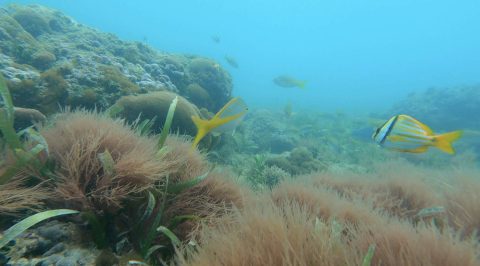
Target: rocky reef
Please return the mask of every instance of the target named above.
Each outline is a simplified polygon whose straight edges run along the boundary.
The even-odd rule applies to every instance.
[[[388,152],[374,145],[370,137],[378,119],[348,115],[339,111],[332,113],[298,111],[290,104],[283,110],[250,110],[233,134],[211,134],[200,150],[192,146],[190,135],[196,132],[191,115],[207,117],[220,108],[231,96],[232,82],[229,74],[213,61],[202,57],[162,53],[140,42],[126,42],[78,23],[60,12],[37,5],[27,6],[13,5],[0,9],[0,96],[3,101],[0,113],[0,265],[16,266],[39,265],[322,265],[480,265],[480,207],[477,194],[480,188],[478,163],[472,150],[479,123],[465,114],[479,113],[478,90],[471,88],[452,90],[429,90],[425,94],[413,95],[396,106],[391,112],[405,112],[440,130],[468,128],[471,139],[459,140],[456,157],[433,152],[417,155]]]
[[[295,176],[320,171],[345,171],[368,172],[375,163],[394,158],[398,158],[399,154],[393,154],[379,148],[370,141],[370,136],[374,126],[368,126],[368,118],[352,117],[342,113],[326,113],[302,111],[293,115],[280,111],[261,109],[251,111],[237,129],[234,135],[225,134],[214,143],[214,147],[209,154],[210,159],[218,163],[229,165],[241,176],[248,180],[256,187],[260,184],[265,187],[270,187],[286,176]],[[365,129],[367,127],[367,136],[358,136],[357,131]]]
[[[389,112],[391,114],[405,113],[413,116],[435,129],[442,130],[471,129],[475,130],[480,128],[480,119],[472,119],[472,114],[480,114],[480,86],[462,86],[464,87],[440,88],[431,88],[418,93],[413,92],[404,99],[395,104]]]
[[[6,148],[2,154],[3,163],[0,168],[0,227],[15,224],[17,217],[25,218],[30,214],[46,209],[68,208],[82,214],[72,218],[45,224],[30,231],[25,232],[9,243],[0,243],[2,265],[127,265],[127,261],[140,259],[159,265],[160,261],[170,259],[180,242],[188,241],[193,233],[201,227],[215,225],[215,219],[243,206],[245,192],[222,173],[209,171],[210,166],[201,153],[191,147],[191,143],[182,137],[171,135],[167,138],[162,150],[158,145],[158,139],[140,132],[140,128],[125,123],[124,119],[113,119],[103,114],[85,111],[59,114],[37,133],[37,147],[43,147],[39,153],[32,152],[28,147],[33,139],[21,143],[16,150],[10,150],[15,145],[13,140],[1,139]],[[1,129],[4,134],[8,131],[4,125]],[[154,245],[165,246],[157,250]],[[162,228],[163,234],[157,229]]]
[[[64,106],[106,109],[123,96],[140,94],[155,91],[170,91],[185,97],[200,107],[215,112],[231,98],[232,82],[230,75],[214,61],[202,57],[161,52],[141,42],[130,42],[122,41],[112,34],[104,33],[79,23],[59,11],[36,5],[22,6],[16,4],[0,9],[0,71],[6,79],[13,96],[15,106],[36,109],[47,115],[54,113]]]
[[[480,111],[480,86],[466,86],[447,88],[432,88],[416,93],[412,93],[405,98],[394,105],[385,116],[386,117],[392,114],[408,114],[418,119],[431,127],[434,132],[438,133],[456,130],[463,130],[463,135],[462,139],[458,144],[459,148],[465,150],[469,149],[477,158],[480,158],[480,120],[475,117]]]

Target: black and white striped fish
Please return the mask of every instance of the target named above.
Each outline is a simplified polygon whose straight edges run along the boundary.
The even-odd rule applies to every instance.
[[[412,117],[407,115],[397,115],[391,118],[375,131],[371,138],[382,147],[401,152],[420,153],[427,151],[427,150],[431,145],[449,154],[454,154],[455,152],[452,146],[452,142],[460,138],[462,134],[462,131],[455,131],[438,135],[436,135],[429,127]]]

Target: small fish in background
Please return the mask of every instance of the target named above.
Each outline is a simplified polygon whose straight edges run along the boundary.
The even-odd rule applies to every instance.
[[[297,87],[302,89],[305,87],[306,83],[306,81],[298,80],[290,76],[286,75],[282,75],[275,77],[273,80],[274,83],[278,86],[286,88],[290,88]]]
[[[235,68],[238,68],[239,66],[236,60],[236,59],[231,56],[226,55],[225,57],[224,57],[227,63],[231,66]]]
[[[220,37],[217,35],[213,35],[212,34],[211,39],[214,43],[219,44],[221,41]]]
[[[462,131],[455,131],[438,135],[436,135],[429,127],[410,116],[406,115],[397,115],[391,118],[375,131],[372,138],[376,143],[385,148],[401,152],[418,153],[426,152],[429,147],[433,146],[449,154],[454,154],[455,152],[452,146],[453,142],[462,136]]]
[[[286,118],[291,118],[293,114],[293,107],[291,102],[289,102],[284,106],[283,111]]]
[[[193,142],[192,146],[196,147],[202,138],[203,139],[210,132],[218,134],[228,132],[233,132],[241,121],[243,117],[247,112],[248,108],[244,101],[240,97],[236,97],[231,100],[214,115],[211,119],[207,120],[202,119],[197,116],[192,116],[192,119],[197,128],[197,134]]]

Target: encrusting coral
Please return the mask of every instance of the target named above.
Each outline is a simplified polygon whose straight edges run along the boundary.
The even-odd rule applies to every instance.
[[[189,64],[187,69],[192,81],[200,86],[200,87],[205,89],[209,95],[214,95],[214,101],[215,105],[213,110],[217,110],[221,108],[229,99],[231,95],[231,91],[233,86],[232,81],[230,74],[223,69],[218,64],[213,61],[203,58],[194,58]]]
[[[122,96],[164,90],[177,93],[212,111],[216,111],[230,99],[233,85],[230,75],[217,63],[213,60],[196,56],[168,53],[156,50],[142,42],[125,42],[110,34],[103,33],[81,24],[59,11],[36,5],[16,5],[12,4],[0,9],[0,62],[0,70],[9,82],[26,89],[22,94],[34,94],[37,98],[25,97],[17,97],[16,105],[23,107],[40,109],[37,92],[45,88],[41,73],[60,67],[65,64],[71,65],[72,71],[61,75],[66,83],[68,101],[59,100],[55,97],[50,97],[55,106],[65,107],[67,104],[81,107],[106,109]],[[90,89],[89,93],[84,95],[85,89]],[[43,112],[48,114],[53,112]]]
[[[156,133],[161,129],[171,102],[177,95],[174,93],[166,91],[161,91],[133,96],[126,96],[119,99],[115,105],[121,108],[120,116],[131,122],[135,121],[139,116],[143,119],[151,119],[155,118],[155,123],[153,129]],[[183,97],[179,96],[176,110],[171,128],[173,132],[194,136],[197,130],[190,116],[199,116],[200,114],[198,108]]]

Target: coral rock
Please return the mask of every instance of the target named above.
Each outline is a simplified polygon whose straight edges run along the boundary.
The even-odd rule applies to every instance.
[[[154,129],[158,132],[160,131],[165,120],[168,109],[172,101],[177,95],[173,93],[165,91],[161,91],[133,96],[126,96],[120,99],[116,104],[123,109],[121,116],[127,119],[127,121],[135,121],[141,114],[141,119],[151,119],[156,116]],[[183,97],[179,96],[171,128],[171,132],[178,132],[183,134],[196,135],[196,128],[191,118],[192,115],[200,115],[198,108]]]

